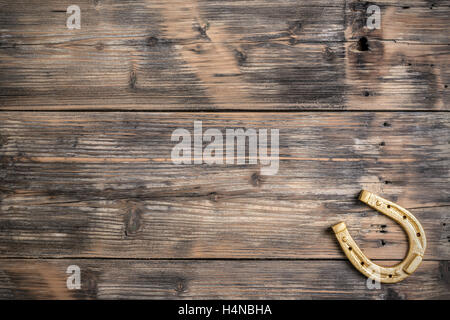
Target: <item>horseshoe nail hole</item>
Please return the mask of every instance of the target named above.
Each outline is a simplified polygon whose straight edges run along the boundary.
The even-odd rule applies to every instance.
[[[405,216],[403,216],[403,219],[407,219],[407,217]]]
[[[159,39],[153,36],[152,36],[148,38],[147,39],[147,45],[150,46],[154,46],[158,44],[159,40]]]
[[[420,237],[422,235],[419,233],[417,233],[417,237]]]
[[[375,284],[376,281],[374,280],[372,280],[372,284]]]
[[[361,266],[364,266],[366,264],[363,262],[361,262]]]
[[[348,251],[352,251],[352,247],[347,248],[350,250]]]
[[[362,37],[358,40],[357,45],[357,50],[360,51],[367,51],[369,50],[369,46],[368,39],[366,37]]]
[[[389,278],[392,278],[392,274],[389,274]]]
[[[387,205],[387,208],[391,208],[391,206],[389,205]]]

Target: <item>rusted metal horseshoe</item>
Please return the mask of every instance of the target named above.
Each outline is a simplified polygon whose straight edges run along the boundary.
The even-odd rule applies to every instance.
[[[415,271],[420,264],[423,258],[426,246],[426,239],[424,231],[420,223],[410,212],[394,203],[380,197],[368,191],[362,190],[359,196],[359,200],[365,203],[369,206],[392,219],[401,225],[407,234],[409,239],[409,249],[406,258],[400,263],[392,267],[383,267],[374,263],[364,255],[350,235],[344,222],[337,223],[332,228],[341,246],[347,257],[354,266],[357,269],[367,277],[383,283],[395,283],[403,280]]]

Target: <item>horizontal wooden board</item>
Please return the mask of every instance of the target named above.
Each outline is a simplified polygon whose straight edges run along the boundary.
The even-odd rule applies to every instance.
[[[0,117],[0,175],[2,182],[0,189],[0,252],[3,257],[105,257],[140,258],[345,258],[329,228],[338,221],[346,221],[354,238],[371,258],[402,260],[407,248],[407,240],[399,225],[356,201],[360,189],[368,189],[409,209],[423,223],[428,242],[425,260],[448,260],[450,256],[449,209],[449,113],[276,113],[119,113],[1,112]],[[216,128],[223,132],[228,128],[279,129],[280,159],[278,174],[270,176],[261,174],[261,164],[245,165],[174,165],[171,160],[171,152],[176,143],[170,140],[175,129],[183,128],[193,133],[194,121],[202,121],[203,129]]]
[[[380,289],[368,289],[366,278],[359,274],[348,261],[147,261],[125,260],[59,260],[0,260],[0,299],[184,299],[350,299],[450,299],[449,261],[433,262],[425,261],[414,274],[402,282],[394,285],[381,285]],[[66,268],[71,265],[78,265],[81,270],[81,290],[68,290],[66,286]]]
[[[67,3],[59,1],[0,1],[0,109],[5,110],[81,110],[86,109],[113,110],[311,110],[448,110],[449,54],[447,1],[435,2],[430,10],[427,1],[414,1],[404,7],[393,1],[382,2],[383,22],[381,30],[369,31],[363,24],[368,3],[336,1],[259,0],[255,1],[78,1],[82,11],[82,29],[73,31],[65,27]],[[367,48],[361,48],[359,41],[364,35],[368,40]]]
[[[4,32],[14,36],[18,44],[26,44],[59,43],[63,40],[68,41],[100,38],[111,44],[139,43],[138,40],[150,36],[161,38],[167,36],[181,44],[189,42],[197,42],[203,38],[213,38],[218,35],[217,42],[233,42],[264,41],[274,39],[287,39],[298,36],[299,40],[314,42],[319,41],[341,40],[343,34],[344,0],[337,0],[332,2],[324,0],[307,1],[303,0],[282,0],[230,1],[212,0],[110,0],[98,1],[82,0],[76,1],[82,12],[81,30],[69,31],[66,26],[67,15],[66,10],[71,3],[67,1],[57,1],[19,0],[13,3],[3,0],[0,2],[2,10],[0,23],[5,27]]]

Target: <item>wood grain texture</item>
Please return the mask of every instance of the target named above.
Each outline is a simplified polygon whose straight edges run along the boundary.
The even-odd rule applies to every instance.
[[[373,2],[350,0],[76,0],[82,11],[81,30],[66,29],[67,7],[75,3],[66,0],[0,0],[0,299],[151,299],[331,299],[449,299],[450,221],[449,173],[450,163],[449,118],[450,0],[384,0]],[[192,131],[196,119],[206,128],[280,129],[280,169],[274,177],[261,175],[261,165],[174,165],[171,160],[171,135],[177,127]],[[407,238],[399,225],[357,201],[359,190],[367,189],[410,210],[425,228],[428,244],[423,262],[415,274],[399,284],[368,290],[365,278],[354,269],[343,254],[330,228],[336,222],[345,221],[353,238],[369,257],[385,267],[400,262],[407,252]],[[73,292],[66,289],[67,265],[78,264],[82,271],[82,290]],[[372,3],[381,7],[381,30],[366,29],[367,9]]]
[[[412,1],[404,2],[386,1],[382,3],[382,30],[369,31],[365,26],[367,2],[274,0],[240,1],[148,1],[78,1],[82,11],[82,29],[75,31],[67,30],[65,25],[67,4],[59,1],[0,1],[0,109],[5,110],[81,110],[85,109],[110,110],[309,110],[448,110],[449,53],[448,28],[449,1]],[[358,42],[364,35],[368,40],[368,50],[360,48]]]
[[[104,260],[59,260],[0,260],[0,299],[157,299],[327,299],[449,299],[449,261],[433,262],[425,261],[413,276],[395,285],[381,285],[381,289],[369,290],[366,286],[366,279],[353,269],[348,261],[167,261]],[[81,268],[81,290],[70,291],[66,288],[67,266],[76,264]]]
[[[33,113],[1,112],[0,117],[2,179],[0,217],[0,251],[4,257],[110,257],[145,258],[344,258],[329,228],[338,221],[346,221],[351,233],[371,259],[402,259],[406,252],[407,240],[400,226],[357,201],[356,197],[361,189],[368,189],[411,210],[425,228],[429,245],[424,259],[438,260],[450,258],[449,219],[449,144],[448,137],[449,123],[447,113],[275,113],[208,113],[204,114],[182,113]],[[194,120],[202,121],[204,130],[215,127],[225,133],[226,128],[280,129],[280,169],[274,177],[260,175],[260,165],[174,165],[171,160],[171,150],[176,143],[169,139],[176,128],[184,128],[192,132]]]
[[[391,42],[419,43],[424,44],[448,44],[450,39],[449,34],[443,30],[448,30],[450,24],[448,20],[448,14],[450,5],[450,1],[446,0],[433,1],[415,0],[384,0],[372,2],[368,1],[346,1],[346,29],[345,34],[347,40],[357,40],[362,36],[366,36],[370,39],[376,39]],[[366,27],[366,20],[369,15],[366,9],[373,4],[379,6],[381,10],[381,28],[371,30]]]

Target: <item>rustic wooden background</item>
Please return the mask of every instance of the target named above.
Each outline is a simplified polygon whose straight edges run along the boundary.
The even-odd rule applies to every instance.
[[[367,2],[347,0],[62,0],[0,0],[0,299],[87,298],[243,298],[303,299],[338,298],[403,299],[450,298],[449,131],[450,1],[408,0]],[[276,176],[262,176],[258,165],[234,166],[172,165],[170,136],[176,128],[192,129],[194,120],[203,120],[203,127],[280,129],[280,169]],[[347,261],[329,227],[344,220],[361,248],[379,264],[392,265],[404,258],[408,242],[400,226],[357,201],[357,195],[363,187],[408,208],[424,225],[428,242],[425,260],[415,274],[399,284],[383,285],[380,290],[367,290],[365,278]],[[82,290],[69,291],[66,287],[66,268],[73,264],[81,266]],[[365,27],[368,5],[377,4],[382,10],[382,29],[370,31]],[[82,30],[66,29],[66,8],[75,3],[82,9]]]

